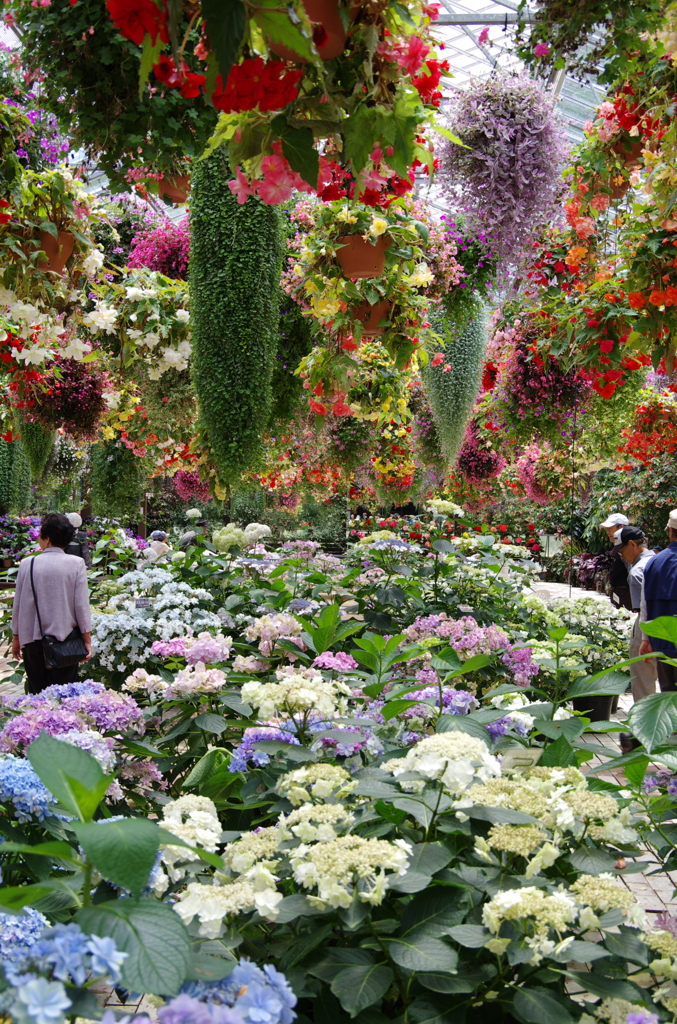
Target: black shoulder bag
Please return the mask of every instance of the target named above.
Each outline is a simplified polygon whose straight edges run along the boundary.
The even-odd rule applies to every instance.
[[[86,660],[87,652],[81,632],[77,624],[64,640],[59,640],[53,635],[44,635],[34,583],[33,573],[35,557],[31,557],[30,578],[36,613],[41,636],[45,663],[48,669],[67,667]]]

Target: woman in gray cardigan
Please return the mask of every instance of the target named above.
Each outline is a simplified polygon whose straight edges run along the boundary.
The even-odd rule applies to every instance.
[[[42,647],[42,634],[51,635],[62,641],[77,625],[81,631],[87,652],[87,661],[91,656],[91,617],[86,566],[81,557],[66,554],[65,550],[73,538],[74,528],[65,516],[57,513],[49,513],[42,519],[39,543],[42,552],[38,555],[24,558],[19,565],[12,613],[12,656],[18,660],[23,659],[27,677],[26,692],[36,694],[50,685],[74,682],[78,677],[78,664],[60,668],[47,668]],[[30,577],[30,566],[34,562],[33,579],[42,625],[42,632],[38,623]]]

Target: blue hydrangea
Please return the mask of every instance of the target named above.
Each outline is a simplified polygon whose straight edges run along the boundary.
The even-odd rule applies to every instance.
[[[30,822],[34,815],[40,822],[53,812],[54,798],[39,778],[28,760],[9,754],[2,754],[0,758],[0,803],[14,806],[16,817],[19,822]]]
[[[264,751],[255,749],[255,743],[263,741],[276,740],[281,742],[299,745],[299,740],[292,732],[269,726],[257,726],[245,729],[241,743],[233,751],[229,765],[229,771],[233,773],[246,773],[250,767],[262,767],[270,763],[270,756]]]
[[[294,1010],[297,999],[285,976],[271,965],[266,965],[263,969],[249,960],[242,958],[229,977],[217,982],[187,982],[182,987],[181,992],[210,1006],[218,1005],[231,1007],[238,1011],[246,1024],[292,1024],[297,1015]],[[174,1021],[163,1021],[162,1024],[179,1024]]]
[[[21,971],[28,958],[33,955],[36,946],[44,929],[49,927],[49,922],[45,916],[33,908],[25,907],[21,915],[16,915],[0,913],[0,959],[9,981],[17,972]]]

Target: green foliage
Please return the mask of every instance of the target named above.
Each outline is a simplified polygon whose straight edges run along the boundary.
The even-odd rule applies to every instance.
[[[20,439],[9,444],[11,457],[9,495],[9,506],[12,511],[21,512],[25,511],[30,500],[31,488],[31,473],[24,447]]]
[[[53,446],[55,438],[55,432],[44,428],[38,423],[26,421],[21,421],[20,426],[21,441],[31,474],[36,479],[42,476]]]
[[[279,282],[282,254],[282,239],[279,211],[251,197],[241,206],[227,187],[231,173],[223,150],[219,150],[195,166],[192,185],[190,282],[193,331],[193,377],[199,405],[198,428],[204,444],[209,450],[220,481],[227,485],[254,463],[260,450],[261,436],[269,421],[271,406],[271,384],[279,315]]]
[[[120,440],[97,443],[91,450],[91,498],[94,514],[105,516],[138,517],[140,504],[142,500],[145,480],[141,459],[133,454]]]
[[[13,461],[12,443],[0,438],[0,514],[4,515],[8,513],[11,503],[12,460]]]
[[[288,296],[284,295],[280,305],[280,316],[278,338],[272,380],[272,397],[271,422],[292,420],[297,410],[303,394],[302,381],[294,372],[302,358],[311,351],[313,339],[313,319],[305,315],[296,302]]]
[[[39,74],[41,106],[54,114],[73,140],[74,149],[82,147],[108,177],[114,189],[121,191],[129,189],[124,173],[129,166],[140,166],[171,172],[181,165],[185,156],[197,156],[203,151],[216,123],[217,112],[202,99],[184,99],[178,89],[158,89],[139,99],[139,47],[121,36],[111,24],[105,4],[97,0],[82,0],[71,6],[68,0],[54,0],[48,8],[19,4],[13,6],[22,37],[22,58],[28,71]]]
[[[8,188],[12,187],[20,177],[22,168],[15,154],[17,146],[17,134],[29,127],[29,123],[23,114],[8,105],[3,101],[0,105],[0,187],[4,196]]]
[[[463,329],[459,330],[443,311],[430,312],[429,319],[433,327],[442,337],[444,358],[439,366],[433,367],[430,362],[422,371],[422,379],[438,432],[443,452],[448,465],[452,465],[460,448],[467,421],[470,415],[479,390],[486,342],[485,324],[480,304],[476,301],[474,314]],[[449,372],[443,368],[449,365],[453,368]]]
[[[610,512],[623,512],[632,523],[640,526],[648,536],[650,545],[666,545],[666,526],[669,513],[675,506],[675,495],[677,491],[677,464],[673,455],[666,452],[654,459],[649,467],[635,467],[631,470],[602,469],[596,476],[588,502],[583,538],[586,542],[587,550],[597,550],[608,546],[604,533],[599,530],[599,525]]]

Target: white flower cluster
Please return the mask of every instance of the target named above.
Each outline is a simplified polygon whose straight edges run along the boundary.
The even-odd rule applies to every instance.
[[[381,764],[381,768],[392,773],[396,778],[405,773],[416,772],[422,778],[401,780],[400,785],[405,792],[422,792],[427,780],[440,780],[448,791],[455,794],[465,791],[476,781],[489,779],[501,774],[500,762],[489,752],[487,744],[482,740],[461,732],[452,732],[425,737],[407,752],[404,758],[391,759]]]
[[[172,699],[181,696],[188,696],[198,693],[216,693],[222,690],[226,681],[225,673],[218,669],[208,669],[204,662],[199,661],[194,665],[190,665],[178,672],[173,680],[167,687],[164,694],[165,698]]]
[[[354,835],[348,835],[331,841],[310,846],[303,843],[289,854],[294,880],[305,889],[317,889],[317,895],[309,895],[311,904],[323,908],[350,907],[355,890],[361,902],[379,905],[385,896],[391,876],[400,877],[406,873],[412,850],[411,845],[402,839],[391,841],[367,839]]]
[[[451,501],[439,498],[429,500],[426,508],[434,514],[438,515],[459,517],[463,517],[465,513],[462,508],[455,503]]]
[[[272,531],[268,525],[257,523],[251,523],[242,529],[231,523],[220,529],[213,532],[212,541],[217,550],[223,552],[229,551],[231,547],[247,548],[265,538],[271,536]]]
[[[561,958],[576,937],[576,933],[562,939],[563,932],[576,928],[583,931],[603,927],[596,912],[602,913],[615,908],[623,912],[626,925],[636,928],[646,927],[646,914],[631,892],[618,880],[609,875],[592,876],[583,874],[567,891],[560,887],[554,893],[535,887],[525,887],[498,892],[483,908],[483,923],[496,937],[486,942],[486,948],[497,954],[503,953],[512,939],[498,937],[503,922],[510,922],[521,930],[526,943],[534,952],[530,963],[536,965],[546,956]]]
[[[264,683],[256,679],[245,683],[242,688],[242,699],[259,709],[260,716],[265,719],[273,718],[277,713],[292,715],[316,710],[321,716],[332,717],[338,712],[344,710],[340,698],[352,696],[351,688],[337,680],[325,680],[320,673],[309,678],[307,674],[296,673],[282,677],[281,681]]]
[[[296,807],[309,802],[324,802],[330,798],[343,799],[357,787],[357,781],[351,780],[350,775],[344,768],[323,763],[319,763],[306,767],[300,768],[281,776],[276,785],[276,790],[280,795],[284,796]]]
[[[164,806],[162,826],[178,838],[193,846],[199,846],[211,853],[215,852],[221,836],[221,828],[213,802],[208,798],[187,794]],[[185,862],[199,861],[199,855],[186,847],[161,844],[160,849],[162,863],[166,866],[168,875],[173,883],[186,876]],[[161,893],[166,889],[168,883],[166,875],[162,872],[154,886],[156,892]]]
[[[0,306],[4,308],[4,317],[11,329],[12,334],[22,340],[23,348],[12,347],[12,354],[15,359],[28,365],[35,365],[52,360],[66,333],[66,328],[56,315],[52,309],[43,310],[34,304],[18,299],[14,292],[0,287]],[[74,358],[83,358],[81,354],[70,356]],[[7,332],[3,332],[3,341],[7,336]]]
[[[269,656],[273,652],[276,641],[282,638],[296,638],[303,631],[303,626],[293,615],[286,613],[278,613],[271,615],[265,615],[256,619],[245,630],[245,638],[251,642],[259,640],[259,649],[264,656]]]
[[[133,571],[122,576],[118,582],[125,588],[123,592],[111,596],[103,611],[95,612],[92,617],[92,635],[94,656],[106,670],[131,671],[137,666],[146,664],[151,655],[153,641],[189,636],[202,630],[219,630],[222,624],[217,614],[203,608],[202,604],[212,600],[208,591],[191,587],[185,583],[174,581],[171,573],[159,568],[148,567],[140,571]],[[137,607],[136,598],[154,591],[150,608]]]

